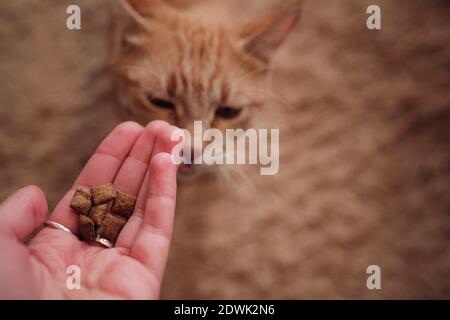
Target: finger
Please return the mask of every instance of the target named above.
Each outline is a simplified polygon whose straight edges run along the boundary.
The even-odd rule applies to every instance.
[[[138,196],[138,199],[143,197],[141,186],[148,184],[148,179],[149,163],[156,146],[155,145],[158,140],[158,136],[162,135],[170,125],[162,121],[154,121],[147,126],[145,132],[139,139],[122,167],[119,171],[114,183],[117,189]],[[140,215],[135,218],[133,214],[120,234],[116,243],[116,247],[120,247],[129,249],[134,240],[141,223],[141,219]],[[159,142],[156,150],[159,149]]]
[[[42,286],[40,286],[39,279],[36,274],[33,261],[30,257],[28,248],[23,244],[32,233],[41,226],[45,220],[48,209],[47,202],[43,193],[38,187],[32,186],[28,186],[17,191],[4,201],[0,206],[0,258],[2,271],[0,275],[0,299],[34,299],[42,295]]]
[[[73,212],[69,207],[72,198],[77,188],[82,187],[87,188],[108,182],[112,182],[124,160],[129,153],[135,142],[141,134],[144,129],[139,124],[132,122],[126,122],[117,126],[102,142],[95,153],[87,163],[74,184],[72,188],[63,198],[58,204],[51,215],[50,219],[59,223],[69,228],[72,232],[76,234],[78,230],[78,215]]]
[[[134,212],[119,236],[115,247],[131,248],[136,238],[143,221],[145,205],[148,191],[149,173],[148,169],[138,195]],[[165,127],[160,127],[158,133],[151,157],[152,158],[157,154],[162,152],[169,153],[178,142],[171,139],[172,135],[175,130],[180,130],[174,126],[163,126]]]
[[[171,153],[172,149],[181,141],[174,141],[171,139],[174,132],[180,129],[174,126],[170,126],[160,131],[152,154],[152,158],[156,156],[157,154],[162,153]],[[141,220],[144,216],[144,212],[148,193],[148,188],[149,184],[147,183],[142,186],[139,194],[135,208],[135,215],[140,216]],[[147,175],[151,174],[148,170]],[[146,178],[149,179],[149,177]]]
[[[132,195],[137,196],[140,189],[146,173],[148,171],[148,167],[157,135],[160,130],[170,126],[169,124],[163,121],[155,121],[148,124],[142,135],[138,139],[134,145],[130,153],[119,170],[115,178],[113,183],[117,190],[120,190]]]
[[[3,202],[0,206],[0,235],[22,241],[24,240],[45,221],[48,209],[46,198],[42,190],[35,186],[28,186],[18,190]]]
[[[134,122],[126,122],[117,126],[105,139],[100,145],[95,153],[88,162],[76,181],[75,180],[74,186],[78,186],[78,185],[90,187],[98,185],[103,183],[112,182],[123,162],[129,153],[134,144],[143,131],[142,126]]]
[[[172,235],[173,223],[176,199],[176,191],[177,187],[176,183],[177,167],[172,160],[170,154],[166,153],[160,153],[151,160],[150,169],[150,176],[146,201],[144,219],[136,239],[131,250],[131,256],[139,261],[154,272],[158,279],[162,278],[167,259],[170,242]]]
[[[147,190],[147,187],[143,187],[149,184],[149,171],[148,169],[142,184],[142,187],[139,192],[136,203],[135,208],[133,213],[120,233],[117,239],[115,246],[119,248],[124,248],[130,250],[131,247],[135,240],[143,220],[143,210],[138,208],[138,204],[143,201],[141,199],[146,197],[143,194],[143,190]]]

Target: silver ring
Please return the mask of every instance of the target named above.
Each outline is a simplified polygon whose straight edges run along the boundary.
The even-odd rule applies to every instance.
[[[102,245],[107,248],[112,248],[113,246],[113,245],[110,241],[99,236],[97,236],[96,241],[98,243]]]
[[[45,225],[55,229],[61,230],[67,232],[71,234],[73,234],[70,229],[69,229],[63,225],[56,222],[55,221],[47,220],[45,223]]]

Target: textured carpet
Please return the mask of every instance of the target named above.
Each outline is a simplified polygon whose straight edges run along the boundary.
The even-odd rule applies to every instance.
[[[306,0],[300,24],[274,62],[274,91],[272,107],[262,111],[257,120],[258,126],[281,128],[281,158],[280,175],[260,178],[254,169],[245,169],[249,181],[238,178],[228,181],[182,184],[180,188],[173,247],[163,288],[163,298],[450,298],[450,133],[450,7],[448,1]],[[37,184],[45,190],[52,205],[64,193],[102,137],[119,121],[111,96],[107,68],[110,1],[77,0],[82,9],[82,31],[68,31],[65,27],[65,9],[71,2],[64,0],[19,0],[0,2],[0,199],[25,184]],[[277,0],[227,1],[201,1],[191,10],[238,21],[268,13]],[[369,31],[365,26],[368,4],[379,4],[382,10],[382,31]],[[369,291],[366,286],[366,267],[372,264],[380,265],[382,274],[382,291]],[[191,1],[182,1],[189,11]]]

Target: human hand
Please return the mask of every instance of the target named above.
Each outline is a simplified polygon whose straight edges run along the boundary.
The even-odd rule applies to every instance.
[[[44,194],[39,188],[31,186],[18,190],[0,205],[0,299],[155,299],[159,297],[161,283],[167,259],[171,239],[176,197],[176,180],[177,166],[171,161],[170,152],[178,142],[171,141],[171,135],[177,128],[159,120],[149,124],[145,129],[136,123],[128,122],[119,125],[108,135],[88,162],[70,190],[57,205],[49,219],[67,227],[74,234],[48,227],[43,228],[26,245],[22,242],[45,221],[48,208]],[[114,248],[108,249],[80,241],[76,236],[78,229],[78,216],[68,207],[76,187],[90,187],[111,181],[116,189],[137,196],[135,211],[120,234]],[[68,266],[79,266],[81,273],[81,290],[71,290],[66,286]]]

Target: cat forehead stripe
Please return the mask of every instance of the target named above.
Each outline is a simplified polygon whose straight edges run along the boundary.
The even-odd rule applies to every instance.
[[[179,53],[178,65],[174,69],[174,74],[168,77],[166,87],[167,93],[171,96],[178,94],[183,94],[202,103],[206,103],[209,95],[213,95],[219,97],[222,102],[228,97],[230,90],[229,85],[221,84],[217,85],[215,82],[219,81],[219,77],[223,70],[220,65],[220,59],[222,55],[224,45],[226,41],[223,32],[212,32],[204,28],[198,28],[196,29],[179,33],[175,38],[175,45]]]

